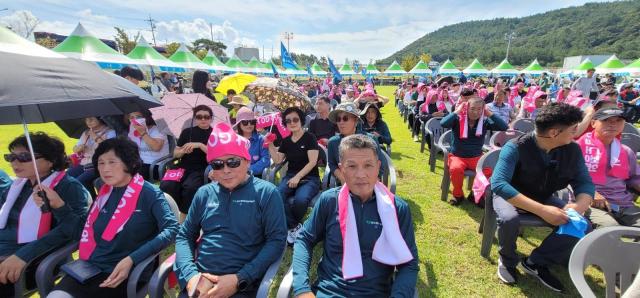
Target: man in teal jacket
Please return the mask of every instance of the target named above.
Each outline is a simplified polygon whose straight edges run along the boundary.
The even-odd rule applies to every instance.
[[[412,220],[408,204],[400,198],[391,194],[377,179],[380,162],[377,157],[377,146],[371,138],[363,135],[352,135],[343,139],[340,145],[340,163],[338,171],[344,172],[345,186],[326,191],[320,197],[297,239],[294,245],[293,260],[293,289],[295,297],[345,297],[349,296],[366,297],[413,297],[419,269],[418,264],[418,256]],[[316,283],[310,285],[309,272],[314,246],[323,241],[323,257],[317,268],[318,276]]]
[[[228,297],[255,297],[260,282],[268,267],[280,257],[286,245],[287,232],[283,202],[275,185],[249,175],[250,156],[248,152],[249,144],[248,140],[241,138],[225,123],[220,123],[214,128],[208,143],[207,160],[212,168],[212,175],[214,182],[202,186],[195,195],[185,221],[176,238],[176,261],[174,266],[181,288],[186,289],[190,296],[197,293]]]

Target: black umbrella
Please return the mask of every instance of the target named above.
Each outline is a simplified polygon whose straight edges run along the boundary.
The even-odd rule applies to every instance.
[[[437,80],[436,83],[439,86],[443,84],[445,82],[449,83],[447,84],[452,84],[454,82],[454,78],[450,76],[446,76]]]
[[[35,158],[28,130],[27,123],[47,122],[96,116],[117,115],[154,107],[161,106],[161,102],[127,80],[101,70],[95,64],[65,57],[20,37],[0,25],[0,69],[4,70],[0,75],[0,125],[22,123],[35,170]],[[41,183],[36,169],[36,180]]]

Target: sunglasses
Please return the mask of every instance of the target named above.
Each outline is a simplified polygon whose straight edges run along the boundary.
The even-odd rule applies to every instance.
[[[216,159],[211,161],[210,164],[213,170],[222,170],[226,163],[226,166],[232,169],[236,168],[240,166],[242,160],[241,158],[233,157],[234,158],[230,158],[225,161],[225,160]]]
[[[239,123],[241,123],[241,125],[246,126],[251,125],[255,126],[257,122],[257,120],[243,120]]]
[[[28,162],[32,161],[31,153],[27,152],[22,152],[20,153],[14,153],[6,154],[5,153],[4,158],[6,162],[12,162],[16,160],[20,162]],[[34,155],[36,159],[42,158],[42,155],[35,153]]]
[[[343,115],[342,117],[337,116],[336,119],[336,123],[343,122],[347,122],[352,118],[347,115]]]
[[[301,121],[300,120],[299,118],[287,118],[289,119],[285,119],[285,124],[297,123]]]
[[[200,120],[210,120],[211,118],[211,116],[207,115],[197,115],[196,114],[195,119]]]

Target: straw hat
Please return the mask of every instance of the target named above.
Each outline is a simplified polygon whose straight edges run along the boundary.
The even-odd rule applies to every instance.
[[[234,95],[228,103],[230,105],[235,105],[246,106],[242,97],[236,95],[235,97]]]

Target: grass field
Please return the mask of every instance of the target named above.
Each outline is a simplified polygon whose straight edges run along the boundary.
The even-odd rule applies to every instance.
[[[382,109],[383,116],[390,128],[394,140],[392,158],[398,174],[397,194],[409,202],[413,218],[420,260],[420,269],[417,287],[421,297],[550,297],[579,296],[572,284],[565,269],[559,268],[552,269],[561,279],[568,289],[568,293],[561,295],[556,294],[545,288],[536,280],[527,276],[522,277],[517,286],[509,286],[501,284],[496,276],[497,252],[497,244],[493,246],[489,260],[482,258],[479,253],[482,236],[477,232],[483,211],[468,203],[453,207],[440,200],[440,191],[439,187],[442,176],[442,161],[439,157],[435,174],[428,171],[428,152],[420,153],[419,148],[420,144],[412,141],[410,133],[393,104],[390,103]],[[533,248],[538,245],[550,230],[545,228],[526,228],[523,235],[518,241],[518,249],[521,254],[528,255]],[[10,140],[22,132],[21,126],[0,126],[0,148],[5,150]],[[43,130],[64,139],[69,151],[75,140],[66,138],[55,124],[29,125],[32,131]],[[288,267],[291,259],[291,249],[288,249],[277,279],[277,285]],[[379,92],[392,99],[393,87],[379,87]],[[590,269],[590,275],[598,284],[602,285],[602,276]],[[0,168],[12,174],[7,164],[3,159],[0,163]],[[316,250],[316,262],[321,252]],[[602,291],[597,296],[603,296]]]

